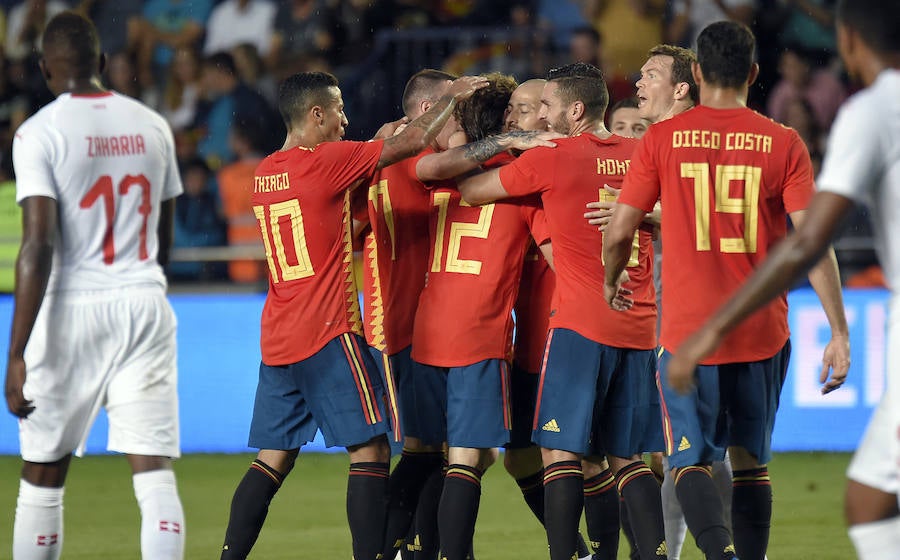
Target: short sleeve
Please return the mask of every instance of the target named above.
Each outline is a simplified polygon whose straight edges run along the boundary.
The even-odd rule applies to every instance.
[[[655,157],[659,150],[654,149],[655,143],[654,127],[651,127],[639,143],[634,153],[628,170],[625,175],[618,201],[620,203],[635,207],[649,213],[660,198],[660,182],[658,164]]]
[[[52,150],[47,128],[23,125],[15,135],[13,143],[13,161],[16,180],[16,199],[19,204],[26,198],[34,196],[42,196],[57,199],[58,195],[56,182],[53,173]]]
[[[536,148],[525,152],[514,161],[504,166],[499,169],[499,178],[504,190],[512,196],[525,196],[530,194],[539,193],[546,189],[547,181],[547,171],[551,169],[552,162],[547,156],[551,148]],[[541,167],[546,171],[542,174],[538,172]]]
[[[383,146],[383,140],[368,142],[344,141],[322,143],[314,150],[319,153],[323,168],[327,170],[328,177],[322,177],[337,194],[344,191],[359,179],[373,176],[380,158]]]
[[[840,109],[829,138],[826,154],[817,182],[818,190],[838,194],[859,202],[867,202],[869,191],[876,186],[877,178],[883,173],[885,163],[882,158],[883,150],[880,133],[884,125],[879,121],[882,117],[874,104],[865,102],[858,96]]]
[[[788,213],[806,209],[814,193],[814,181],[811,160],[806,146],[794,130],[790,130],[790,145],[788,149],[786,174],[782,197],[785,210]]]
[[[521,207],[524,219],[528,225],[529,229],[534,240],[537,245],[541,245],[550,240],[550,230],[544,210],[539,197],[530,197],[521,203]]]
[[[173,134],[168,124],[163,121],[161,125],[166,147],[166,170],[161,200],[165,201],[177,197],[183,193],[183,187],[178,166]]]

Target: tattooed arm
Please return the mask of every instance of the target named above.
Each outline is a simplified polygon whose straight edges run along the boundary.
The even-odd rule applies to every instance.
[[[464,76],[454,81],[447,93],[424,114],[411,122],[402,132],[385,140],[377,168],[380,169],[416,154],[428,146],[442,129],[453,112],[457,102],[468,98],[478,89],[485,87],[488,83],[486,79],[481,77]]]
[[[493,136],[439,153],[429,154],[418,161],[416,165],[417,177],[423,182],[447,179],[461,175],[478,168],[481,164],[500,153],[512,149],[523,151],[534,147],[545,146],[554,148],[555,144],[551,140],[562,136],[552,132],[524,131],[511,131],[506,133]]]

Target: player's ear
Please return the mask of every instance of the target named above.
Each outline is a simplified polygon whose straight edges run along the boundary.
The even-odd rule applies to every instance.
[[[692,75],[696,84],[700,87],[703,80],[702,71],[698,62],[695,61],[691,63],[691,67]]]
[[[752,85],[758,77],[760,68],[758,64],[754,62],[751,66],[750,71],[748,77],[748,86]]]
[[[689,96],[690,88],[689,84],[686,82],[680,82],[676,84],[673,96],[674,100],[679,101],[684,99]]]
[[[321,106],[316,105],[309,109],[317,125],[322,125],[324,121],[324,112]]]
[[[570,113],[574,121],[578,121],[584,115],[585,109],[584,104],[580,101],[574,101],[570,107]]]

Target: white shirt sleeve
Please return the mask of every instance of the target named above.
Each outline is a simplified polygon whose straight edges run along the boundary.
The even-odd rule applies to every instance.
[[[161,200],[166,200],[177,197],[183,193],[183,187],[179,171],[175,149],[175,144],[173,134],[171,129],[162,117],[159,118],[162,123],[164,136],[166,141],[167,158],[167,166]]]
[[[818,190],[838,194],[859,202],[868,201],[870,192],[877,186],[878,179],[884,171],[883,155],[885,151],[881,145],[883,125],[880,121],[881,116],[874,105],[865,101],[867,96],[858,95],[842,107],[831,129],[826,154],[817,183]]]
[[[39,126],[30,126],[26,123],[16,132],[13,143],[13,161],[16,179],[16,199],[20,204],[23,199],[34,196],[42,196],[58,199],[57,187],[53,172],[52,156],[53,150],[46,132],[46,128]]]

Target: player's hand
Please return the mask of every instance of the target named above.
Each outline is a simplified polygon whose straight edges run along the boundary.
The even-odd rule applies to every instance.
[[[405,116],[397,120],[386,123],[381,126],[373,137],[373,140],[385,139],[397,134],[403,130],[409,122],[409,118]]]
[[[822,368],[820,375],[820,381],[823,385],[821,390],[822,394],[827,394],[836,389],[840,388],[846,380],[850,365],[850,351],[849,338],[845,335],[833,336],[823,352]],[[830,380],[829,377],[829,371],[831,371]]]
[[[629,281],[630,278],[627,271],[623,270],[615,285],[604,284],[604,296],[607,302],[612,309],[618,311],[626,311],[632,307],[634,302],[628,296],[632,294],[632,290],[624,288],[623,284]]]
[[[5,393],[8,409],[14,415],[20,418],[25,418],[33,412],[35,407],[32,405],[32,401],[25,399],[23,391],[26,377],[26,368],[24,358],[10,358],[8,363],[5,384]]]
[[[604,231],[610,221],[615,210],[616,205],[616,201],[596,201],[585,204],[590,211],[584,213],[584,217],[588,219],[588,223],[592,225],[596,225],[600,231]],[[621,189],[616,189],[604,183],[604,190],[617,199]]]
[[[479,76],[462,76],[452,82],[446,94],[453,97],[457,101],[461,101],[467,99],[477,90],[486,87],[489,83],[487,78]]]
[[[721,342],[721,338],[711,329],[704,327],[685,340],[668,361],[665,374],[667,383],[678,393],[685,394],[693,389],[695,372],[701,360],[715,350]]]
[[[504,134],[508,143],[508,149],[523,151],[537,147],[556,147],[556,143],[552,141],[566,136],[552,131],[511,131]]]

